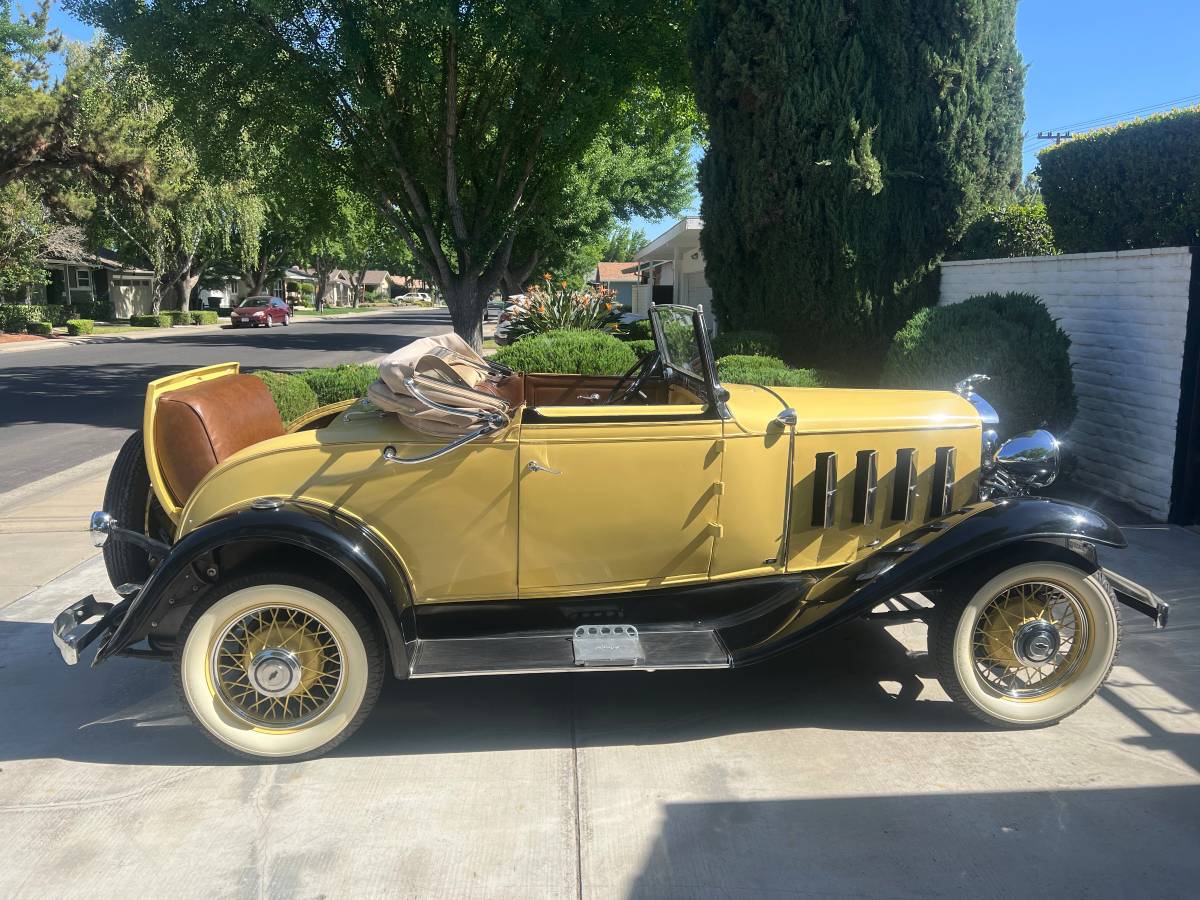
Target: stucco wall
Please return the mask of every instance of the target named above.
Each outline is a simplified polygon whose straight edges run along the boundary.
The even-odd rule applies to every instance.
[[[979,293],[1020,291],[1038,295],[1072,339],[1071,355],[1079,407],[1077,418],[1066,437],[1078,459],[1077,479],[1165,521],[1170,503],[1192,259],[1188,247],[1011,259],[943,263],[939,303],[955,303]]]

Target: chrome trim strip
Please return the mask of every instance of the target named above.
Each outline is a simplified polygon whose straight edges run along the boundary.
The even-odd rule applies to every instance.
[[[896,463],[893,475],[893,487],[892,506],[890,518],[894,521],[905,522],[911,521],[912,513],[917,495],[917,466],[918,452],[916,448],[905,448],[897,450]]]
[[[857,453],[852,520],[855,524],[873,524],[875,515],[877,484],[877,452],[873,450],[862,450]]]

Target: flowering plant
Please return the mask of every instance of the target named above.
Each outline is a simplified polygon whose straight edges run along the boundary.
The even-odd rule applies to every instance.
[[[554,330],[580,330],[601,329],[616,333],[619,327],[618,317],[622,311],[622,306],[614,301],[615,292],[602,286],[580,290],[570,289],[566,280],[556,280],[547,272],[542,278],[542,283],[528,288],[524,297],[517,302],[509,328],[513,340],[531,334],[539,334]]]

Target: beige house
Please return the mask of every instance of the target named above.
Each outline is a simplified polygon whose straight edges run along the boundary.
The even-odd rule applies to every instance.
[[[639,280],[633,291],[633,312],[646,313],[652,303],[674,303],[711,309],[712,292],[705,279],[704,261],[699,242],[703,221],[700,217],[686,217],[644,246],[637,256]]]

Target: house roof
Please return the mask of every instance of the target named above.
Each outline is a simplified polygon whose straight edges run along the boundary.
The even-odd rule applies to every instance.
[[[134,266],[123,263],[114,252],[102,248],[94,253],[84,252],[71,256],[56,254],[47,254],[38,258],[42,263],[84,266],[91,268],[102,268],[119,274],[136,275],[154,275],[153,270]]]
[[[676,224],[643,247],[637,255],[637,260],[642,263],[650,261],[673,260],[675,250],[688,252],[699,248],[699,238],[703,225],[703,218],[692,216],[679,220]]]
[[[385,270],[372,270],[368,269],[365,274],[363,285],[377,285],[382,283],[389,278],[389,273]]]
[[[598,262],[592,281],[600,283],[621,282],[635,282],[639,280],[636,262]]]

